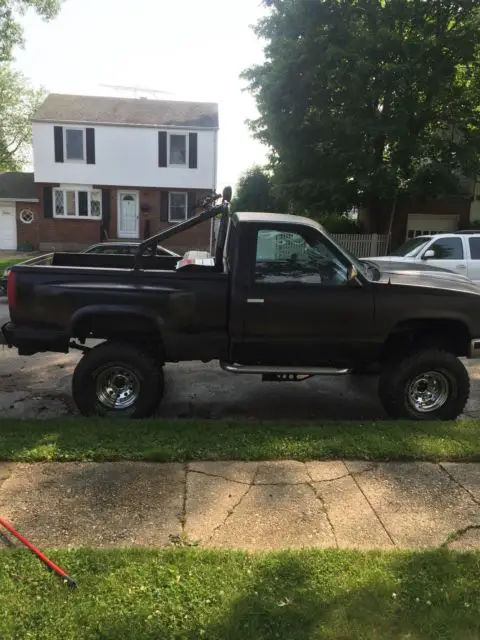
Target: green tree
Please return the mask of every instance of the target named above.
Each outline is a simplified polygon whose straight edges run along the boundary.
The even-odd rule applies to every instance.
[[[368,206],[378,221],[385,199],[394,205],[400,194],[433,195],[460,189],[459,175],[474,176],[479,171],[480,148],[480,55],[479,0],[268,0],[268,15],[256,25],[256,34],[266,40],[265,62],[246,71],[244,75],[256,100],[260,115],[251,125],[255,136],[269,146],[276,179],[281,183],[291,199],[304,208],[343,212],[354,205]]]
[[[271,173],[266,169],[258,166],[254,166],[245,173],[239,180],[236,190],[236,194],[232,206],[232,210],[236,211],[265,212],[282,212],[286,211],[286,205],[275,193],[275,187]]]
[[[41,16],[47,19],[53,18],[59,11],[62,0],[0,0],[0,62],[11,61],[13,49],[17,46],[23,45],[23,30],[19,21],[19,17],[28,9],[32,8]]]
[[[31,117],[45,96],[44,89],[33,89],[21,73],[13,70],[8,64],[4,63],[0,65],[0,171],[14,171],[21,170],[28,159],[30,151],[31,135]]]

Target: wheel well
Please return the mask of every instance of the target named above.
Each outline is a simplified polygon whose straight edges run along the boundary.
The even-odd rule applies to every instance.
[[[81,340],[88,338],[103,339],[111,341],[128,343],[155,355],[160,360],[164,361],[164,347],[161,333],[154,320],[144,316],[132,314],[97,314],[83,317],[78,320],[72,329],[72,336]]]
[[[423,319],[400,322],[389,335],[382,350],[381,360],[384,361],[422,349],[437,347],[459,356],[467,356],[469,351],[470,337],[468,327],[460,320]]]

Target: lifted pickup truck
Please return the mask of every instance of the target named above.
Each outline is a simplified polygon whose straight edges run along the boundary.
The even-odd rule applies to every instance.
[[[361,262],[344,250],[313,220],[285,214],[229,213],[230,190],[226,190],[219,206],[213,197],[202,213],[141,243],[136,256],[55,253],[51,266],[13,266],[7,283],[11,322],[3,327],[3,342],[25,355],[43,351],[66,352],[73,347],[85,352],[73,375],[73,398],[82,414],[141,418],[156,413],[164,392],[163,365],[168,362],[218,360],[225,371],[237,374],[261,374],[265,381],[298,381],[316,375],[344,375],[379,368],[379,395],[388,415],[394,418],[433,419],[455,419],[463,410],[469,395],[469,376],[459,357],[480,357],[480,290],[466,278],[441,276],[414,270],[382,272],[375,264]],[[192,264],[176,270],[176,258],[144,255],[146,247],[220,214],[221,220],[213,266]],[[84,345],[89,338],[105,341],[92,349]]]

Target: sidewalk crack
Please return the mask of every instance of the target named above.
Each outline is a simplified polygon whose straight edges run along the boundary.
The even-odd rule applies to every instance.
[[[228,510],[226,515],[222,522],[213,529],[212,533],[209,537],[207,542],[210,542],[218,531],[225,526],[228,520],[234,513],[238,508],[254,486],[255,486],[255,481],[260,469],[260,465],[258,465],[251,483],[239,482],[241,484],[248,485],[247,489],[244,492],[233,506]],[[211,475],[210,473],[205,475]],[[216,477],[222,477],[221,475]]]
[[[184,468],[184,484],[182,502],[182,511],[180,516],[180,520],[182,535],[185,534],[186,523],[187,509],[187,502],[188,480],[189,467],[188,463],[185,463]]]
[[[474,503],[480,506],[480,500],[477,499],[470,490],[466,487],[458,480],[444,467],[442,463],[439,463],[439,466],[444,473],[448,476],[448,478],[458,486],[470,496]]]
[[[316,488],[312,477],[310,473],[306,464],[305,465],[306,473],[310,480],[311,481],[306,483],[312,490],[316,498],[320,503],[323,511],[325,515],[333,536],[336,548],[339,548],[339,544],[334,526],[329,514],[326,504],[323,498]]]
[[[469,525],[465,527],[459,529],[455,531],[448,535],[446,540],[439,546],[443,548],[448,547],[448,545],[460,539],[463,535],[469,531],[474,530],[480,530],[480,524],[476,524],[474,525]]]
[[[233,479],[222,475],[209,472],[201,471],[192,468],[189,472],[191,473],[195,473],[215,478],[219,478],[229,482],[246,486],[250,486],[254,484],[259,470],[258,467],[254,474],[254,477],[251,482]],[[261,482],[256,486],[297,486],[306,485],[309,483],[305,481],[297,482],[291,482],[286,481],[282,482],[272,483]]]
[[[354,482],[363,496],[369,506],[389,539],[393,546],[396,547],[396,543],[384,524],[376,510],[364,491],[357,480],[356,476],[361,474],[356,474],[351,476]]]

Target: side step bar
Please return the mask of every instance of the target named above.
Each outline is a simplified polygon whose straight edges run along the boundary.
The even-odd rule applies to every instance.
[[[345,375],[350,373],[350,369],[341,369],[330,367],[273,366],[263,365],[244,365],[233,363],[220,362],[221,368],[230,373],[243,374],[272,374],[311,375]]]

